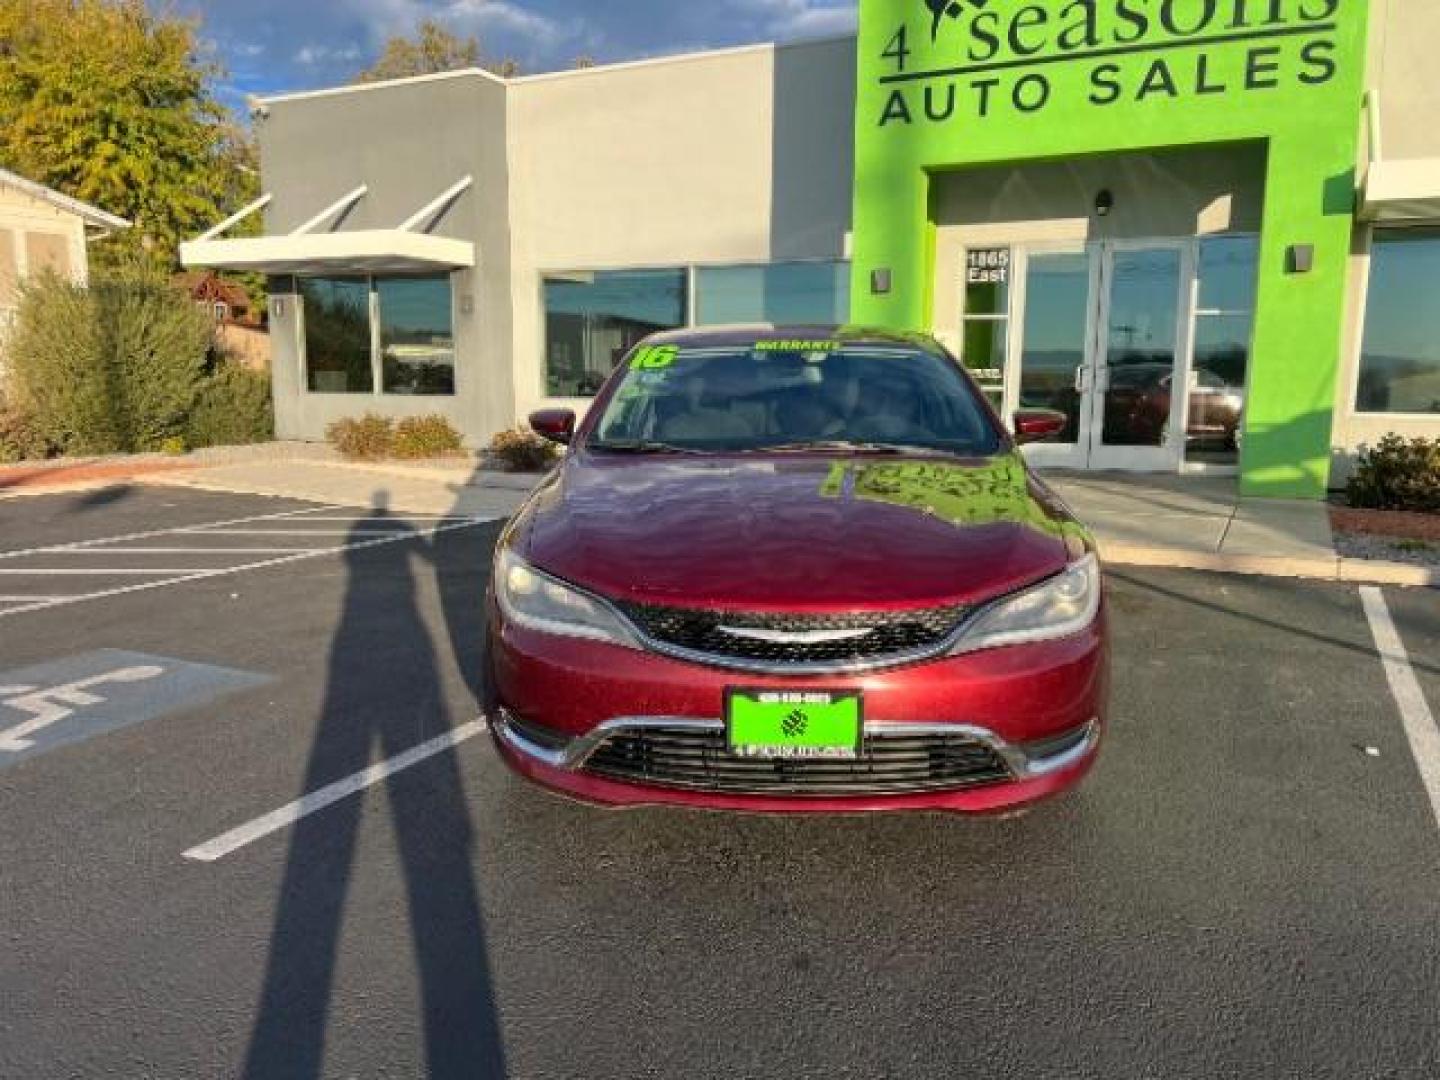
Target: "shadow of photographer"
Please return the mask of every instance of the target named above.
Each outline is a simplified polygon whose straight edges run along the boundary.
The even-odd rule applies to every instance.
[[[325,699],[305,773],[303,791],[312,792],[438,737],[473,719],[481,681],[484,627],[483,599],[496,529],[454,520],[440,522],[429,542],[419,535],[398,542],[372,543],[390,529],[409,530],[403,515],[392,517],[383,491],[368,515],[352,526],[345,555],[347,578],[343,608],[331,643]],[[490,972],[482,907],[472,854],[474,831],[455,748],[450,748],[385,781],[409,909],[409,924],[420,994],[427,1076],[487,1078],[505,1075],[504,1055]],[[292,832],[269,950],[266,974],[242,1075],[252,1078],[321,1077],[345,902],[351,883],[365,798],[354,796],[300,820]],[[439,654],[420,605],[421,574],[432,569],[440,595],[448,643],[469,692],[462,717],[446,701]]]

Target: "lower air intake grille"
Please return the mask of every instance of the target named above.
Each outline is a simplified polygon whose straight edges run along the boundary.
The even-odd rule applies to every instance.
[[[735,757],[728,753],[723,731],[672,727],[622,730],[608,737],[583,765],[586,772],[606,779],[719,793],[833,796],[862,796],[948,790],[1009,780],[1012,775],[1001,757],[989,746],[963,734],[867,735],[863,754],[856,760],[776,761]]]

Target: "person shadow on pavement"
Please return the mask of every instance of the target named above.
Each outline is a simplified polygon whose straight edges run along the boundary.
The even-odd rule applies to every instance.
[[[420,609],[416,564],[434,563],[442,596],[452,587],[465,595],[443,596],[447,628],[471,695],[479,685],[484,589],[488,568],[487,530],[465,527],[392,543],[365,545],[405,526],[378,495],[372,512],[353,526],[344,556],[347,568],[346,595],[331,647],[325,699],[305,774],[304,793],[310,793],[452,731],[452,707],[447,704],[439,658]],[[385,780],[408,904],[428,1077],[502,1078],[505,1064],[472,851],[474,832],[454,747]],[[378,792],[362,792],[300,819],[293,828],[270,945],[266,974],[243,1073],[249,1079],[322,1077],[342,922],[366,803],[375,809]],[[388,1030],[403,1031],[402,1016]],[[455,725],[475,719],[472,711]]]

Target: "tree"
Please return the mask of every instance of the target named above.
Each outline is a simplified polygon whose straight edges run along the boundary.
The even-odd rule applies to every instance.
[[[254,146],[210,90],[219,68],[201,58],[193,23],[148,11],[144,0],[0,0],[0,165],[131,220],[135,227],[96,247],[96,258],[114,262],[142,249],[160,264],[174,266],[177,242],[203,230],[258,193]]]
[[[419,25],[414,39],[396,35],[387,40],[378,59],[358,75],[357,81],[363,83],[411,77],[477,67],[480,63],[479,41],[475,37],[462,38],[432,19],[425,19]]]
[[[483,62],[479,40],[472,36],[462,38],[432,18],[420,21],[414,38],[395,36],[388,39],[375,63],[358,74],[356,81],[362,83],[405,78],[482,67],[506,78],[518,75],[520,71],[519,63],[509,58],[496,63]]]

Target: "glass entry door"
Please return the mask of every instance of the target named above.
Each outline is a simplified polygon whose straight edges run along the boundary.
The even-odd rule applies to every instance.
[[[1012,354],[1019,359],[1017,408],[1050,408],[1065,413],[1070,421],[1060,438],[1026,448],[1027,456],[1037,464],[1062,467],[1154,471],[1178,471],[1185,442],[1178,412],[1184,405],[1184,374],[1193,272],[1191,246],[1187,242],[1119,242],[1028,250],[1022,260],[1022,317],[1014,320]]]

